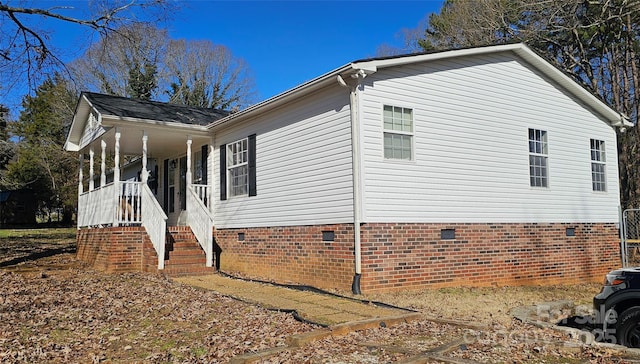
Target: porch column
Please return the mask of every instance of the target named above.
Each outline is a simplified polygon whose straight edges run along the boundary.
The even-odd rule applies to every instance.
[[[106,151],[107,143],[103,140],[101,140],[101,174],[100,185],[101,187],[106,185]]]
[[[116,227],[118,226],[118,219],[120,200],[120,193],[121,195],[120,186],[120,140],[121,134],[120,130],[117,126],[115,129],[115,142],[114,151],[115,155],[114,160],[114,181],[113,181],[115,192],[115,201],[117,205],[116,210],[116,215],[114,218],[113,226]]]
[[[192,153],[191,149],[192,143],[192,138],[189,134],[189,136],[187,136],[187,162],[186,177],[186,181],[187,189],[189,189],[192,183],[192,178],[191,163],[192,157],[191,153]]]
[[[143,183],[147,183],[148,179],[147,160],[147,156],[148,146],[147,148],[148,136],[146,130],[143,133],[142,142],[143,146],[142,153],[142,163],[141,180]]]
[[[82,153],[80,153],[79,158],[79,173],[78,180],[79,178],[78,187],[78,196],[82,194],[83,192],[83,168],[84,154]]]
[[[95,190],[94,189],[94,148],[92,144],[89,149],[89,155],[90,159],[89,164],[89,191]]]
[[[213,190],[215,185],[214,180],[216,173],[214,173],[214,155],[215,151],[214,138],[210,138],[209,147],[209,151],[207,154],[207,183],[208,185],[206,189],[207,193],[208,208],[210,212],[213,212],[213,208],[214,204],[212,198],[214,195]]]

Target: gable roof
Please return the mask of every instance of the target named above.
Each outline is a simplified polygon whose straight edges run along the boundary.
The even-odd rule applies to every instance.
[[[221,110],[196,107],[122,97],[89,92],[82,92],[81,97],[85,97],[95,110],[104,116],[112,116],[122,118],[129,118],[155,120],[163,122],[171,122],[196,125],[206,125],[216,120],[227,116],[229,112]]]
[[[613,109],[600,99],[566,74],[539,55],[523,43],[515,43],[433,52],[365,59],[355,61],[329,72],[298,86],[238,112],[212,122],[208,127],[209,129],[216,128],[231,121],[254,115],[280,106],[290,101],[319,89],[359,75],[363,77],[375,73],[380,69],[410,64],[463,57],[504,52],[509,52],[526,62],[530,66],[561,86],[576,98],[585,104],[602,117],[613,127],[629,127],[633,125],[625,115]]]

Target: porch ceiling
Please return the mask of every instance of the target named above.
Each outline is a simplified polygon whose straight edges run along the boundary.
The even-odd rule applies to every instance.
[[[193,129],[189,130],[183,127],[143,127],[142,125],[130,126],[117,125],[121,133],[120,142],[120,155],[142,155],[143,149],[143,133],[146,131],[148,137],[147,142],[147,152],[149,158],[156,158],[160,159],[177,156],[186,153],[188,136],[192,137],[192,150],[195,151],[197,146],[209,143],[211,138],[208,132],[201,130]],[[116,125],[108,126],[103,123],[107,131],[102,135],[100,139],[92,142],[96,153],[100,153],[100,140],[104,140],[106,144],[107,153],[111,155],[115,154],[115,135]]]

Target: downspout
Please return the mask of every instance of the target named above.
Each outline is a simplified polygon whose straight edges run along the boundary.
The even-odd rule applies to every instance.
[[[337,81],[341,86],[349,88],[350,92],[350,117],[351,127],[352,161],[353,199],[354,249],[355,271],[352,284],[352,293],[357,295],[361,294],[360,281],[362,271],[361,262],[361,225],[362,221],[361,200],[360,156],[360,140],[358,90],[361,80],[366,77],[366,73],[361,70],[350,77],[357,79],[356,85],[348,85],[340,75],[337,76]]]

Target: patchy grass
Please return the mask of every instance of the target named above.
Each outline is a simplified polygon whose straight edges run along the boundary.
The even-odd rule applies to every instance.
[[[41,239],[64,239],[75,238],[77,230],[76,228],[38,228],[34,229],[0,229],[0,239],[16,239],[20,238]]]

